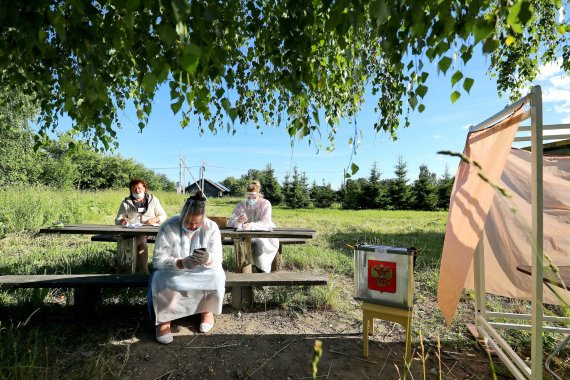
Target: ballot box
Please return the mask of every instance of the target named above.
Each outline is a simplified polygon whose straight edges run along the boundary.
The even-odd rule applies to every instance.
[[[354,298],[369,303],[388,306],[407,310],[411,309],[413,300],[413,262],[416,252],[415,248],[400,248],[388,246],[368,245],[359,245],[354,248]]]

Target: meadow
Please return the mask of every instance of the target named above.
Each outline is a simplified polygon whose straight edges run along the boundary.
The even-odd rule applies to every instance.
[[[357,316],[360,312],[358,304],[352,298],[353,249],[349,246],[362,243],[421,249],[415,268],[414,322],[412,328],[415,336],[421,335],[426,344],[442,340],[459,349],[475,344],[463,324],[473,316],[470,291],[465,291],[453,325],[448,329],[437,307],[437,288],[440,259],[446,225],[447,211],[426,212],[420,211],[342,210],[335,206],[327,209],[290,209],[278,207],[273,208],[273,220],[277,226],[315,228],[318,236],[304,245],[287,246],[283,253],[285,270],[328,272],[331,280],[329,286],[256,293],[256,302],[263,302],[265,306],[303,313],[308,310],[335,310]],[[127,195],[125,191],[110,190],[94,192],[55,190],[44,187],[0,188],[0,274],[107,273],[115,251],[113,244],[91,242],[89,236],[75,235],[39,235],[36,231],[55,222],[113,224],[121,200]],[[63,331],[71,319],[72,291],[20,289],[0,292],[0,378],[33,378],[62,376],[70,379],[87,372],[103,379],[119,365],[112,344],[100,344],[87,350],[94,353],[86,357],[78,354],[77,347],[89,346],[92,334],[105,334],[87,329],[72,332],[73,338]],[[113,312],[136,316],[143,324],[146,302],[144,290],[105,290],[104,306]],[[240,200],[236,198],[209,199],[207,214],[213,216],[230,216],[233,208]],[[180,212],[185,197],[175,193],[155,192],[170,217]],[[524,309],[528,304],[522,301],[509,301],[499,297],[488,297],[489,307],[497,310],[510,311]],[[503,335],[524,356],[530,349],[529,333],[517,332]],[[50,319],[59,314],[64,322],[47,328],[38,322],[31,323],[36,313]],[[233,269],[233,247],[224,247],[224,268]],[[552,365],[567,368],[569,353],[567,348]],[[552,351],[559,339],[545,335],[545,352]],[[109,343],[122,334],[120,326],[114,326],[108,337]],[[507,374],[497,362],[494,368],[498,373]]]

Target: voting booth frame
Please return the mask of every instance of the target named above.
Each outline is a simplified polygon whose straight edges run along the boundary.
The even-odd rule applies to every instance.
[[[531,106],[523,115],[522,120],[531,119],[530,126],[520,126],[519,131],[531,132],[530,136],[516,137],[515,141],[531,141],[532,165],[532,241],[536,243],[532,245],[532,311],[530,315],[526,314],[504,313],[490,312],[486,310],[485,275],[483,244],[483,235],[479,242],[474,257],[475,309],[475,316],[476,326],[480,337],[486,338],[488,346],[493,349],[515,378],[520,379],[542,379],[543,367],[543,331],[570,332],[570,328],[544,327],[544,322],[554,319],[569,324],[570,318],[550,317],[543,316],[543,281],[544,271],[543,234],[543,142],[549,140],[570,138],[570,124],[543,125],[542,92],[540,86],[534,86],[530,93],[513,104],[479,124],[470,128],[471,132],[483,129],[508,116],[521,107],[526,106]],[[530,368],[514,351],[502,337],[498,334],[496,329],[518,329],[531,331],[531,353]],[[512,323],[499,323],[489,322],[488,318],[500,318],[522,320],[531,320],[531,325]],[[564,134],[543,136],[543,130],[560,130],[564,129]]]

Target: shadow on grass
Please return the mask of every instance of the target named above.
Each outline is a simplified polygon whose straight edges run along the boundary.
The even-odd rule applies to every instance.
[[[426,265],[435,265],[439,263],[443,246],[444,233],[416,231],[402,234],[384,233],[363,229],[356,228],[346,232],[330,234],[325,235],[324,238],[330,249],[334,249],[340,251],[349,256],[352,256],[353,252],[352,248],[348,247],[347,244],[354,246],[360,243],[364,243],[374,245],[380,245],[404,248],[414,247],[420,250],[420,258],[424,261]]]

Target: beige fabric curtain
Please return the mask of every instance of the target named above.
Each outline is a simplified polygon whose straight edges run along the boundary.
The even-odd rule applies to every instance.
[[[513,198],[509,198],[496,194],[485,224],[484,247],[486,292],[498,295],[527,300],[531,300],[531,277],[516,270],[519,265],[531,265],[532,245],[531,247],[532,214],[531,193],[532,189],[531,170],[531,153],[524,150],[512,149],[501,178],[501,184]],[[544,201],[543,228],[544,232],[543,249],[544,253],[557,266],[570,265],[570,156],[545,156],[543,160],[543,181]],[[544,303],[559,304],[558,300],[552,291],[544,286]],[[566,302],[570,302],[570,293],[558,287],[553,287]],[[472,264],[465,284],[465,288],[473,288],[473,266]]]
[[[456,176],[452,191],[440,271],[438,291],[438,303],[448,325],[450,325],[456,310],[475,251],[483,229],[486,217],[493,200],[495,190],[477,174],[480,170],[474,165],[461,161]],[[513,141],[524,111],[520,108],[508,118],[490,127],[468,134],[465,148],[464,155],[480,164],[484,174],[492,183],[498,183],[502,173]]]

